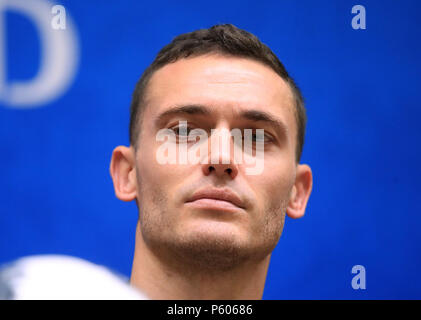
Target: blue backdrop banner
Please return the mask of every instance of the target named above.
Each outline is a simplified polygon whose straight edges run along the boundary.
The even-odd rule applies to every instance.
[[[138,214],[136,204],[121,202],[115,197],[109,167],[113,147],[121,144],[128,145],[129,106],[135,83],[160,49],[179,34],[221,23],[231,23],[256,35],[276,53],[303,92],[306,102],[308,122],[302,162],[310,164],[314,175],[314,186],[305,216],[296,220],[287,218],[283,234],[272,256],[263,299],[421,299],[421,206],[419,201],[421,174],[420,126],[421,112],[421,44],[420,1],[350,1],[295,1],[291,0],[261,1],[129,1],[107,2],[96,0],[84,1],[8,0],[0,3],[0,264],[23,256],[35,254],[67,254],[104,265],[126,276],[130,276]],[[353,284],[353,277],[365,270],[366,287],[358,289]]]

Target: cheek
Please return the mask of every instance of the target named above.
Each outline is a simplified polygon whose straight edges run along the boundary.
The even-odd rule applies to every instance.
[[[170,179],[173,171],[170,164],[162,164],[158,162],[157,157],[157,149],[159,146],[155,141],[156,139],[152,137],[145,137],[142,141],[148,141],[138,146],[140,147],[136,155],[136,162],[140,177],[148,186],[151,185],[162,183]],[[165,176],[166,180],[162,180]]]
[[[172,199],[181,185],[183,184],[192,170],[191,166],[187,165],[171,164],[162,164],[157,161],[154,146],[145,146],[145,152],[140,151],[136,157],[139,190],[141,190],[141,194],[139,194],[139,198],[143,198],[144,201],[151,201],[152,198],[156,198],[155,194],[159,194],[166,197],[168,199]]]
[[[285,201],[288,201],[290,193],[295,181],[295,166],[286,163],[282,164],[278,162],[276,163],[265,162],[265,167],[263,173],[259,176],[250,176],[249,182],[251,186],[260,200],[261,204],[266,207],[275,207],[279,205],[284,206]]]

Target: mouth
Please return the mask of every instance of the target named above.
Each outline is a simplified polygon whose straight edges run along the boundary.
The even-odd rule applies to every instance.
[[[185,203],[191,206],[202,209],[214,210],[221,211],[229,211],[227,212],[237,211],[240,209],[245,209],[243,202],[237,194],[227,188],[218,189],[216,188],[209,188],[209,187],[200,190],[194,193]]]

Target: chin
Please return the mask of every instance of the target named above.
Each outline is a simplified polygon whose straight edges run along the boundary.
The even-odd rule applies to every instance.
[[[239,223],[214,220],[209,220],[205,221],[197,221],[191,222],[183,226],[178,234],[183,238],[202,243],[212,243],[221,244],[225,243],[226,245],[235,246],[246,245],[247,239],[249,239],[248,231],[246,227]]]
[[[226,271],[231,270],[236,267],[249,260],[254,260],[262,254],[262,250],[250,242],[250,237],[237,227],[230,225],[213,224],[194,228],[188,230],[184,229],[184,233],[176,235],[172,240],[170,245],[173,253],[186,267],[205,269],[209,272],[215,271]]]
[[[232,269],[239,265],[248,259],[249,254],[248,253],[247,247],[236,241],[232,237],[226,236],[219,236],[203,234],[192,236],[180,243],[179,241],[176,252],[180,259],[181,258],[185,265],[189,266],[193,269],[197,269],[208,270],[208,272],[217,271],[227,271]]]

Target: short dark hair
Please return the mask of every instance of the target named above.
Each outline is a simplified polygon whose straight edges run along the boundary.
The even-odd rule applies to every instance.
[[[188,33],[182,34],[174,38],[172,42],[162,48],[150,66],[146,69],[137,83],[133,95],[130,110],[130,123],[129,132],[130,144],[137,147],[141,118],[145,102],[146,88],[154,72],[166,65],[175,62],[180,59],[213,53],[253,59],[262,63],[274,70],[278,75],[288,83],[293,93],[295,100],[295,116],[298,130],[297,135],[296,162],[300,161],[302,151],[304,143],[305,128],[307,119],[304,104],[304,100],[300,90],[290,76],[281,62],[268,46],[264,44],[254,35],[231,24],[220,24],[207,29],[198,30]]]

